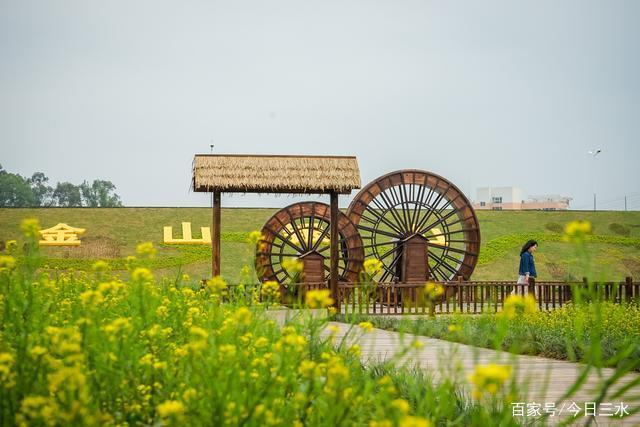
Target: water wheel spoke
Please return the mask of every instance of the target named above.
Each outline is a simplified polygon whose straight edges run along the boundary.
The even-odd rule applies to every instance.
[[[311,251],[317,251],[319,246],[330,231],[330,227],[328,223],[320,234],[320,235],[314,244],[311,249]]]
[[[430,204],[430,208],[427,214],[426,214],[415,229],[419,230],[428,223],[428,221],[436,210],[439,204],[445,195],[449,190],[452,184],[450,182],[444,192],[439,193],[434,202]],[[424,234],[423,232],[419,231],[418,234]]]
[[[443,217],[438,221],[430,225],[424,229],[422,230],[422,234],[426,233],[437,226],[445,221],[456,212],[454,211],[453,211],[444,217]],[[472,215],[464,218],[459,218],[455,221],[446,223],[446,227],[450,227],[459,223],[468,221],[469,220],[474,218],[474,216]]]
[[[430,257],[438,260],[438,262],[434,268],[438,266],[442,266],[448,270],[455,275],[459,272],[458,271],[445,262],[445,260],[432,253],[429,253]]]
[[[403,223],[401,219],[399,217],[396,211],[395,206],[392,200],[390,200],[388,195],[384,194],[387,192],[383,192],[381,193],[380,194],[381,199],[385,204],[385,211],[389,212],[392,215],[398,226],[402,227]],[[402,231],[406,232],[406,228]]]
[[[449,279],[438,267],[435,267],[429,271],[433,274],[433,277],[437,280],[439,279],[443,281],[447,281]],[[438,279],[438,275],[439,273],[440,277]]]
[[[384,230],[377,229],[365,226],[359,225],[359,227],[358,228],[363,230],[368,231],[375,235],[376,234],[382,235],[396,239],[400,239],[402,236],[400,235],[391,233]]]
[[[296,217],[294,217],[290,210],[291,209],[286,209],[286,211],[290,218],[290,223],[298,240],[299,243],[303,250],[301,253],[305,253],[307,251],[308,247],[306,240],[303,234],[299,228],[296,221]]]
[[[467,277],[475,266],[480,238],[478,222],[472,207],[463,193],[449,181],[431,172],[415,170],[391,172],[381,177],[364,187],[356,196],[350,205],[347,214],[355,224],[365,243],[362,248],[367,254],[367,258],[374,257],[383,261],[384,269],[381,279],[396,278],[400,270],[395,268],[399,262],[404,263],[401,249],[407,244],[415,244],[406,239],[418,234],[427,239],[427,256],[430,263],[434,262],[433,277],[446,280],[463,272]],[[392,246],[391,250],[380,252]]]
[[[397,278],[397,274],[393,271],[399,261],[402,255],[398,253],[394,258],[391,263],[387,266],[383,264],[384,270],[385,268],[385,272],[383,275],[380,279],[381,282],[384,282],[386,278],[390,276],[391,277]],[[389,254],[385,254],[385,256],[387,255]]]
[[[466,233],[470,231],[477,231],[477,229],[475,228],[463,228],[461,229],[444,232],[431,234],[430,237],[435,237],[446,236],[452,234]]]
[[[310,248],[314,247],[313,236],[315,229],[315,223],[314,225],[315,217],[314,211],[313,209],[310,218],[309,216],[308,233],[307,241],[308,243],[308,247]]]
[[[373,221],[367,218],[368,222],[369,222],[373,224],[377,224],[381,221],[382,222],[398,233],[399,235],[403,234],[403,231],[390,221],[387,219],[382,215],[378,214],[375,210],[371,208],[367,205],[365,209],[370,212],[378,218],[378,221]],[[364,218],[364,215],[361,217]]]
[[[469,268],[473,269],[473,266],[465,262],[464,261],[463,259],[459,259],[455,258],[448,254],[444,254],[444,257],[454,262],[456,262],[465,266]]]
[[[449,218],[457,214],[457,211],[453,210],[452,211],[445,215],[441,217],[436,221],[422,229],[418,232],[419,234],[423,235],[430,230],[438,225],[442,224]]]
[[[291,242],[290,238],[293,234],[286,229],[286,225],[278,219],[278,221],[282,227],[277,231],[274,230],[266,225],[264,226],[263,230],[267,229],[267,231],[271,232],[274,237],[279,239],[284,243],[291,247],[300,253],[304,253],[304,250],[300,247]],[[282,231],[286,234],[281,234]]]
[[[413,210],[411,224],[411,232],[415,232],[417,228],[417,222],[420,218],[420,214],[423,204],[423,199],[424,193],[427,187],[423,186],[419,186],[418,191],[416,197],[412,200],[415,200],[414,208]],[[414,174],[414,183],[415,181],[415,172]]]

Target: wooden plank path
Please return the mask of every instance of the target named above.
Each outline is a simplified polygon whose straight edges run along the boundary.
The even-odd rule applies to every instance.
[[[413,349],[399,361],[410,366],[417,366],[428,371],[437,382],[442,373],[451,372],[454,367],[459,367],[463,373],[461,377],[466,383],[467,391],[472,390],[467,378],[474,370],[477,364],[497,363],[511,365],[520,390],[527,390],[527,394],[519,397],[519,402],[528,405],[523,408],[525,413],[534,403],[541,404],[541,412],[544,413],[545,404],[555,403],[555,416],[546,418],[546,424],[556,424],[574,415],[568,410],[574,401],[581,409],[581,413],[575,417],[575,425],[584,425],[588,419],[585,415],[585,403],[596,401],[598,385],[605,379],[610,378],[614,373],[613,369],[601,369],[601,378],[593,368],[586,381],[574,395],[563,401],[558,401],[575,382],[584,368],[584,364],[558,360],[535,356],[518,355],[436,339],[374,328],[373,331],[363,334],[360,328],[355,327],[350,340],[350,344],[357,343],[361,349],[361,360],[366,364],[375,361],[384,361],[390,359],[401,349],[409,345],[416,339],[424,345],[419,349]],[[629,413],[640,405],[640,384],[628,389],[621,397],[609,400],[608,395],[602,402],[612,405],[601,409],[603,413],[613,413],[621,403],[627,404]],[[617,417],[596,416],[592,425],[633,426],[640,426],[640,413],[621,419]],[[340,342],[352,325],[332,321],[328,325],[337,328],[336,342]],[[630,373],[621,378],[609,395],[624,385],[638,379],[640,374]],[[294,314],[295,310],[281,312],[275,316],[281,322]],[[322,332],[326,336],[333,332],[326,329]],[[539,417],[527,418],[528,422],[534,421]],[[515,417],[524,423],[525,417]]]

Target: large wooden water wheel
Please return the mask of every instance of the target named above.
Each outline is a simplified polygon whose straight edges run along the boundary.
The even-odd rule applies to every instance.
[[[257,244],[255,261],[257,274],[261,281],[274,280],[283,285],[291,282],[294,278],[292,272],[288,271],[283,264],[287,259],[299,259],[304,267],[302,280],[306,282],[322,282],[328,279],[330,271],[330,205],[318,202],[301,202],[285,207],[272,216],[262,228],[262,238]],[[339,246],[338,255],[338,270],[341,281],[356,282],[362,267],[364,254],[362,241],[355,226],[344,213],[338,212],[338,223]]]
[[[460,276],[468,281],[476,265],[480,244],[480,235],[478,221],[470,202],[458,188],[446,179],[430,172],[418,170],[401,170],[384,175],[370,183],[357,194],[349,207],[347,215],[356,226],[364,244],[365,259],[374,258],[382,261],[382,268],[375,278],[378,282],[409,282],[425,280],[452,280]]]

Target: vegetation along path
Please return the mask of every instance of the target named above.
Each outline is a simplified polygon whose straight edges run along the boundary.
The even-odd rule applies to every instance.
[[[438,380],[451,371],[454,360],[466,379],[472,374],[477,365],[496,364],[509,365],[513,367],[513,374],[519,383],[518,390],[528,390],[524,395],[519,396],[519,401],[511,403],[515,414],[521,409],[526,413],[536,408],[535,404],[540,404],[540,413],[545,415],[545,404],[549,413],[555,408],[555,417],[549,417],[547,422],[554,424],[562,418],[571,417],[579,407],[580,411],[575,418],[577,424],[584,424],[587,420],[585,416],[585,406],[597,400],[601,384],[616,373],[613,369],[603,368],[599,375],[594,368],[589,372],[585,382],[575,394],[568,398],[562,399],[564,394],[574,385],[585,369],[586,365],[534,356],[518,355],[435,339],[373,328],[369,333],[358,335],[357,342],[360,347],[363,362],[374,360],[382,361],[394,358],[400,348],[410,346],[414,348],[402,358],[404,363],[415,364],[428,371]],[[640,425],[640,413],[634,414],[621,420],[617,417],[606,417],[605,413],[614,413],[621,403],[629,405],[627,411],[631,412],[639,403],[632,404],[630,398],[640,393],[639,374],[627,374],[620,379],[616,387],[602,399],[601,415],[596,417],[597,425]],[[333,333],[338,343],[350,328],[349,324],[330,322],[332,328],[325,331],[326,334]],[[615,399],[609,399],[617,390],[633,382],[634,386]],[[423,345],[410,345],[417,341]],[[528,420],[533,421],[538,417],[534,416]]]
[[[403,355],[399,362],[415,364],[431,373],[436,381],[440,380],[446,375],[452,375],[451,366],[457,366],[458,371],[467,382],[466,387],[471,386],[469,377],[479,365],[495,364],[512,366],[512,376],[517,379],[517,388],[521,393],[512,404],[513,413],[518,418],[518,411],[537,413],[538,404],[540,414],[555,413],[545,421],[551,425],[575,416],[575,424],[584,425],[588,420],[584,412],[591,413],[591,403],[600,400],[593,425],[640,425],[640,413],[633,414],[639,403],[636,399],[640,393],[640,376],[634,373],[623,375],[605,396],[599,397],[602,384],[615,374],[615,369],[603,368],[598,372],[593,368],[587,373],[585,381],[572,396],[563,398],[585,371],[586,365],[534,356],[518,355],[430,338],[372,328],[369,333],[350,335],[352,343],[359,344],[362,362],[394,360],[401,348],[410,348],[409,352]],[[324,332],[326,336],[332,334],[338,344],[353,326],[345,323],[330,322]],[[622,419],[616,416],[607,416],[623,409],[632,414]],[[535,415],[526,419],[522,417],[523,422],[542,421],[542,416]],[[621,395],[615,395],[621,389]]]

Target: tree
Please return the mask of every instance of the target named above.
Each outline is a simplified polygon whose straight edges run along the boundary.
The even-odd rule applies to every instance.
[[[57,206],[66,207],[82,207],[82,199],[80,189],[80,187],[68,182],[61,182],[63,183],[58,183],[53,193],[53,200],[56,202]]]
[[[0,164],[0,207],[16,207],[35,206],[35,197],[27,181],[21,175],[6,172]]]
[[[54,204],[53,195],[53,188],[45,184],[50,180],[44,173],[40,172],[35,172],[32,177],[27,180],[30,186],[34,196],[36,206],[50,206]]]
[[[81,184],[80,188],[85,206],[92,207],[121,207],[122,203],[119,196],[115,192],[115,185],[109,181],[99,180],[94,180],[90,186],[86,180]]]

